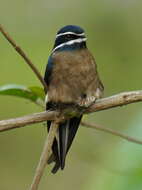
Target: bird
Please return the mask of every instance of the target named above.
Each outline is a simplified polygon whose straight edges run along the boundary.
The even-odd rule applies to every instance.
[[[101,81],[97,70],[97,66],[94,57],[88,49],[86,43],[87,40],[84,29],[79,26],[75,25],[66,25],[57,32],[54,45],[50,55],[48,61],[45,71],[44,80],[47,85],[47,92],[45,100],[46,104],[46,110],[62,109],[62,107],[72,105],[77,106],[80,108],[87,108],[93,104],[94,104],[96,100],[102,97],[104,89],[104,87]],[[76,115],[71,118],[59,123],[59,125],[56,136],[55,136],[52,147],[52,153],[48,161],[48,164],[55,162],[55,164],[51,172],[54,174],[60,169],[63,170],[65,166],[65,162],[67,154],[71,146],[77,131],[83,115],[81,112],[80,115]],[[47,126],[49,132],[51,125],[51,121],[47,121]]]

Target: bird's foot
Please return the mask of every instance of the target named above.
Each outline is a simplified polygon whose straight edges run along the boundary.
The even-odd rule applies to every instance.
[[[91,96],[87,97],[78,101],[78,104],[79,106],[88,108],[89,107],[93,104],[95,103],[96,99],[96,97],[94,96]]]

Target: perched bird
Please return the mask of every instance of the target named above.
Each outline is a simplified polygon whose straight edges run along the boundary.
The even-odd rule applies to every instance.
[[[60,108],[64,105],[68,106],[71,105],[76,105],[83,108],[86,108],[92,105],[95,101],[97,99],[101,97],[103,93],[103,85],[98,75],[96,63],[94,58],[90,52],[87,48],[86,43],[87,38],[86,38],[84,30],[81,27],[73,25],[67,25],[59,30],[57,33],[54,46],[50,56],[48,62],[45,73],[44,79],[48,87],[48,91],[46,97],[46,110]],[[74,138],[80,123],[82,115],[78,115],[74,117],[63,122],[59,124],[58,132],[52,146],[52,154],[47,163],[55,162],[55,165],[52,170],[52,173],[56,173],[59,168],[64,169],[65,163],[65,158]],[[51,121],[47,121],[48,129],[49,130],[51,125]]]

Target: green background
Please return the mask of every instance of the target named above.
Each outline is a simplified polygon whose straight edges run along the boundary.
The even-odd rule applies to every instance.
[[[85,29],[88,40],[88,47],[94,55],[96,59],[100,75],[105,87],[105,96],[116,94],[120,92],[141,89],[142,73],[142,24],[141,20],[142,16],[142,1],[138,0],[87,0],[74,0],[70,1],[60,0],[0,0],[0,22],[16,41],[27,53],[36,66],[44,74],[47,59],[50,54],[54,41],[57,30],[63,26],[69,24],[74,24],[82,26]],[[128,142],[117,137],[97,131],[80,127],[77,135],[66,161],[66,167],[64,171],[59,171],[55,176],[50,173],[52,166],[47,167],[41,182],[39,190],[53,189],[58,190],[62,189],[73,190],[142,190],[142,146]],[[0,134],[0,190],[23,190],[28,189],[40,156],[46,135],[46,128],[44,124],[38,124],[33,126],[14,130],[6,132]],[[142,110],[141,103],[130,105],[84,116],[84,120],[96,123],[122,132],[123,133],[142,139]],[[20,84],[30,86],[40,85],[38,80],[22,59],[4,38],[0,33],[0,85],[9,84]],[[20,98],[5,96],[0,96],[0,119],[4,119],[21,116],[32,113],[41,111],[41,109],[34,104]]]

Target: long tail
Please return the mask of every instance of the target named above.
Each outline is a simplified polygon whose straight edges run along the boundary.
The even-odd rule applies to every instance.
[[[52,148],[52,154],[48,161],[49,164],[54,161],[55,163],[55,165],[52,170],[52,173],[56,173],[57,172],[59,168],[64,169],[65,165],[65,161],[67,153],[69,150],[74,138],[79,126],[82,116],[78,117],[74,117],[69,120],[65,121],[65,122],[60,124],[59,127],[56,138],[53,143]],[[52,122],[48,121],[48,131]]]

